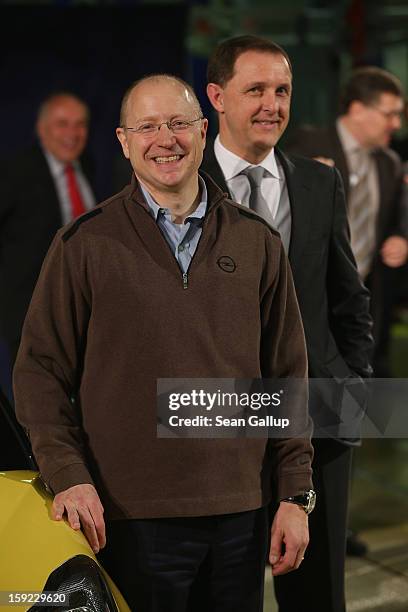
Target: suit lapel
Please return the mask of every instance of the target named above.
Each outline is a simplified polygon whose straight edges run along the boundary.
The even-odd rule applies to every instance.
[[[336,125],[334,123],[329,129],[330,148],[333,153],[332,155],[336,166],[342,176],[344,187],[346,199],[346,204],[348,200],[350,175],[346,157],[337,131]]]
[[[376,223],[376,229],[377,241],[383,239],[381,229],[388,226],[388,211],[390,200],[394,194],[393,193],[391,178],[389,171],[384,165],[384,157],[380,150],[373,153],[374,161],[376,165],[378,179],[379,199],[379,206]]]
[[[50,221],[52,220],[57,229],[62,226],[62,220],[61,207],[59,201],[56,187],[46,159],[41,148],[37,144],[33,150],[33,171],[35,175],[35,183],[38,195],[41,199],[43,207],[48,210],[47,216]]]
[[[298,263],[301,261],[301,255],[308,238],[309,233],[310,221],[312,214],[311,208],[310,191],[307,181],[301,172],[290,159],[283,154],[279,149],[275,149],[275,151],[284,171],[287,185],[290,204],[292,221],[290,245],[289,248],[289,259],[294,273]]]
[[[232,197],[227,186],[224,175],[220,166],[216,158],[214,151],[214,141],[208,141],[205,149],[203,159],[202,168],[214,181],[222,190],[226,192]]]

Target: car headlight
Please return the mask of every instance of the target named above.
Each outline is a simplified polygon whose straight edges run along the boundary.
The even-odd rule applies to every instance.
[[[117,606],[100,568],[93,559],[85,555],[77,555],[64,563],[51,573],[42,591],[50,594],[47,603],[37,604],[30,608],[28,612],[43,612],[48,609],[57,612],[118,612]]]

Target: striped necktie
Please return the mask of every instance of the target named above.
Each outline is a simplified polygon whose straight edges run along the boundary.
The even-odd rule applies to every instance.
[[[364,279],[370,270],[372,257],[375,245],[375,216],[373,212],[372,199],[369,182],[370,156],[369,152],[362,149],[358,149],[353,152],[352,163],[353,173],[350,177],[349,212],[349,219],[351,235],[351,247],[356,260],[359,273],[361,278]]]
[[[274,226],[274,220],[266,201],[261,192],[261,185],[264,174],[264,169],[260,166],[247,168],[240,173],[247,177],[250,185],[250,194],[249,205],[250,209],[254,211],[266,220],[270,225]]]

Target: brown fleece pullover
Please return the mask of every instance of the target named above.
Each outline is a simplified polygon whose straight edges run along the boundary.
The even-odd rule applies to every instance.
[[[80,483],[95,483],[108,519],[211,515],[257,509],[271,500],[272,479],[276,480],[279,499],[311,488],[311,449],[306,397],[303,408],[305,438],[270,440],[268,452],[266,439],[157,439],[156,434],[156,382],[158,378],[215,378],[306,377],[307,363],[304,336],[288,263],[277,233],[253,213],[229,200],[207,176],[208,206],[198,247],[184,279],[173,254],[151,215],[135,180],[132,185],[58,232],[43,265],[24,326],[23,337],[15,369],[14,380],[17,417],[28,431],[42,476],[55,493]]]

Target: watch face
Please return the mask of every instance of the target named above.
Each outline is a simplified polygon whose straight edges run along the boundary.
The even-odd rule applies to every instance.
[[[310,514],[313,510],[315,506],[316,500],[316,493],[311,489],[301,494],[286,498],[281,501],[283,501],[291,503],[296,504],[302,507],[306,514]]]

